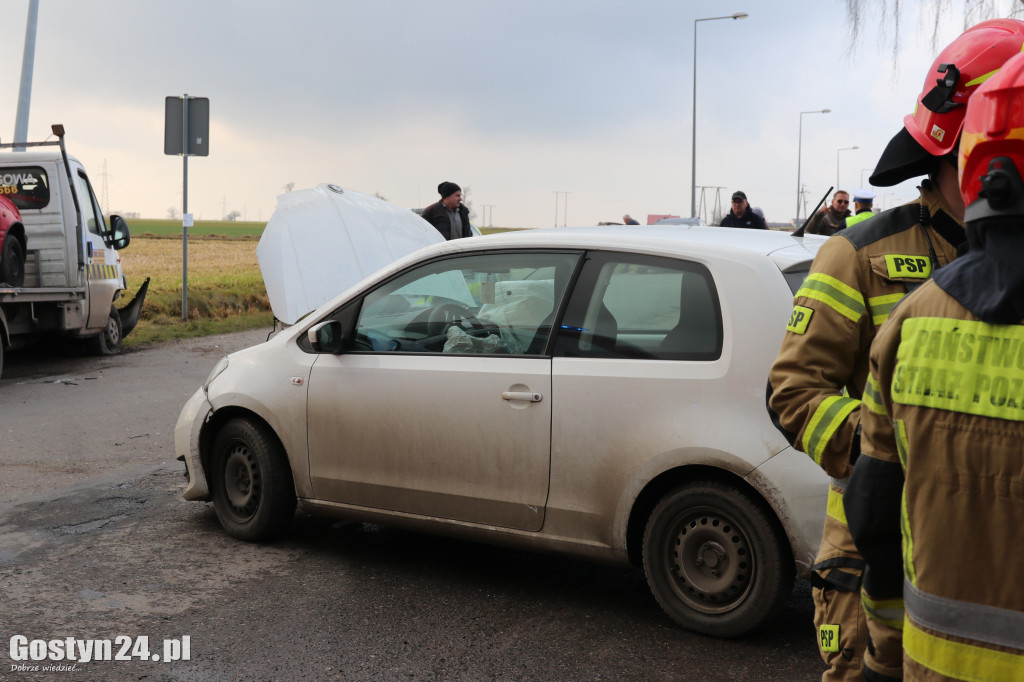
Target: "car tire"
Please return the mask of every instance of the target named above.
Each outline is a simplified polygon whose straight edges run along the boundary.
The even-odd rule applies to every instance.
[[[25,254],[21,243],[15,235],[8,234],[0,248],[0,283],[5,283],[15,287],[20,287],[24,285],[25,269]]]
[[[213,444],[211,473],[212,493],[215,510],[221,524],[231,536],[248,541],[269,540],[282,534],[290,524],[296,507],[296,499],[293,481],[285,452],[275,437],[264,425],[240,417],[227,422],[218,432]]]
[[[111,305],[107,323],[103,331],[92,339],[93,352],[97,355],[116,355],[121,353],[122,347],[122,332],[120,318],[116,307]]]
[[[711,480],[691,482],[672,491],[658,503],[648,519],[643,542],[643,564],[650,589],[665,613],[683,627],[704,634],[719,637],[736,637],[758,628],[777,613],[787,600],[792,588],[795,572],[786,538],[764,507],[752,498],[750,494],[728,484]]]

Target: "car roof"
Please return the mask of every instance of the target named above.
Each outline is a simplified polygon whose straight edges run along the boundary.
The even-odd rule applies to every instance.
[[[784,271],[803,263],[810,263],[824,238],[816,237],[795,237],[789,232],[715,227],[711,226],[654,225],[650,226],[604,226],[521,230],[465,240],[454,240],[432,248],[442,251],[458,251],[482,248],[579,248],[665,254],[715,257],[730,254],[735,257],[767,257]]]
[[[825,237],[795,237],[787,232],[701,226],[650,226],[607,226],[542,229],[525,229],[477,237],[452,240],[424,247],[399,259],[341,292],[317,310],[336,305],[359,289],[387,279],[416,263],[440,257],[489,250],[548,249],[621,251],[659,256],[672,256],[711,261],[726,259],[750,263],[769,261],[782,272],[807,270]]]

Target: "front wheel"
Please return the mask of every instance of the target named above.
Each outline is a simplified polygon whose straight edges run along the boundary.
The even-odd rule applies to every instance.
[[[107,323],[102,333],[93,338],[93,350],[96,355],[115,355],[120,353],[122,348],[122,331],[120,317],[115,306],[111,305]]]
[[[715,481],[698,481],[681,486],[662,499],[649,517],[643,541],[643,563],[650,589],[665,612],[686,629],[718,637],[735,637],[756,629],[780,610],[790,593],[795,576],[786,538],[762,507],[746,492],[727,484]]]
[[[274,435],[264,425],[239,417],[227,422],[218,433],[213,444],[211,473],[212,495],[216,513],[221,524],[230,535],[243,540],[256,541],[271,539],[281,534],[291,522],[296,506],[294,486],[286,454]]]

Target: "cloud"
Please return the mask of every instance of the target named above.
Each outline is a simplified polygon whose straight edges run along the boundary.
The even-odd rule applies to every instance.
[[[215,218],[236,209],[250,219],[268,218],[286,182],[302,187],[331,181],[414,207],[434,201],[437,182],[448,178],[470,187],[473,202],[492,206],[496,224],[543,227],[554,222],[554,191],[568,191],[568,222],[591,223],[629,213],[689,213],[694,19],[730,15],[742,6],[711,0],[697,8],[671,0],[560,0],[462,0],[357,2],[353,0],[235,1],[107,0],[103,3],[41,2],[29,137],[44,137],[54,121],[66,124],[69,148],[90,167],[96,187],[106,184],[111,207],[157,218],[181,203],[182,160],[163,155],[163,98],[187,93],[211,99],[210,156],[189,162],[189,207],[198,217]],[[815,198],[836,181],[836,149],[856,145],[860,150],[841,153],[842,185],[857,185],[907,112],[932,49],[905,40],[905,76],[894,79],[890,56],[868,48],[845,58],[843,11],[839,3],[806,4],[788,0],[765,7],[748,5],[749,19],[701,22],[698,29],[697,180],[701,185],[745,188],[774,221],[792,218],[796,201],[797,145],[802,142],[801,178]],[[22,41],[0,44],[0,88],[17,93]],[[0,108],[0,139],[14,129],[15,105]],[[23,27],[27,2],[8,9],[9,25]],[[830,107],[832,114],[806,117],[798,140],[799,111]]]

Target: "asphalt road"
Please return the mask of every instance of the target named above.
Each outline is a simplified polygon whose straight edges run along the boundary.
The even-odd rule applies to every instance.
[[[172,429],[180,407],[223,353],[264,340],[266,332],[245,333],[164,344],[113,358],[55,357],[45,352],[7,356],[0,393],[0,680],[703,680],[816,680],[824,669],[815,648],[809,587],[801,580],[783,615],[766,630],[731,642],[682,631],[660,612],[639,571],[434,537],[365,524],[325,521],[298,515],[286,540],[258,546],[229,539],[220,529],[210,504],[182,501],[183,467],[173,459]],[[114,655],[125,641],[128,661],[17,661],[24,642],[68,639],[111,640]],[[165,661],[164,654],[180,655],[187,636],[188,660]],[[45,671],[42,666],[63,666],[74,670]]]

